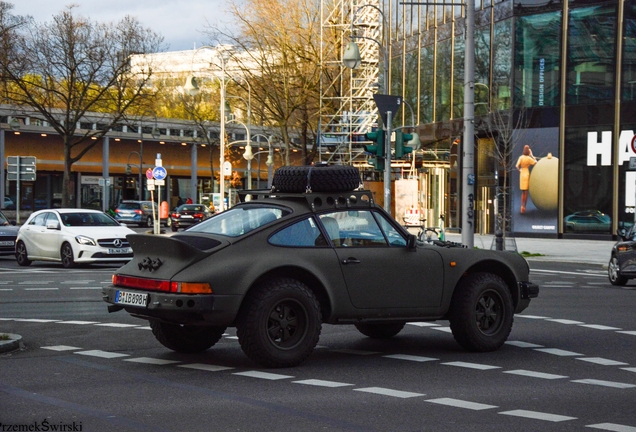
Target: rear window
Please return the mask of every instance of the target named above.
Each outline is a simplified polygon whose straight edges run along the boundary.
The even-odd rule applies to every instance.
[[[232,237],[238,237],[246,234],[255,229],[273,222],[291,213],[290,210],[278,207],[260,206],[242,206],[238,207],[234,207],[226,211],[204,221],[187,230],[189,232],[200,232],[212,234],[217,234]]]
[[[121,203],[118,207],[118,209],[127,210],[131,210],[140,209],[140,204],[138,203]]]

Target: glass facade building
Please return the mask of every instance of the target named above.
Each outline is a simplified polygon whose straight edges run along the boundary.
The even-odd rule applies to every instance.
[[[516,234],[546,236],[611,236],[619,228],[633,223],[636,204],[636,162],[630,170],[630,158],[636,158],[634,136],[636,129],[636,0],[475,0],[475,163],[477,208],[477,232],[492,232],[501,220],[509,220],[508,230]],[[426,165],[428,154],[448,160],[444,211],[451,226],[460,226],[457,198],[461,160],[455,146],[463,131],[465,24],[463,8],[452,5],[409,4],[385,0],[384,5],[390,27],[390,87],[392,95],[401,95],[413,110],[424,150],[422,166]],[[536,161],[525,167],[524,146],[529,148]],[[400,124],[410,124],[410,118],[402,118]],[[524,168],[529,175],[524,181]]]

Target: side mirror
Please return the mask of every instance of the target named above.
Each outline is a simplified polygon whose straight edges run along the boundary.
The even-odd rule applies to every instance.
[[[407,250],[411,251],[415,251],[416,249],[417,241],[417,237],[413,234],[409,234],[407,238]]]
[[[48,229],[55,230],[59,230],[60,228],[59,222],[55,221],[47,221],[46,228]]]
[[[624,240],[626,236],[627,232],[628,231],[624,228],[619,228],[617,231],[617,235],[622,239]]]

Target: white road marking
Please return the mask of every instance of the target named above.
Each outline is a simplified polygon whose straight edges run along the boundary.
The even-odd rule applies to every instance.
[[[139,363],[147,364],[160,365],[165,365],[169,364],[180,363],[180,361],[160,359],[154,358],[144,357],[140,357],[138,358],[134,358],[124,359],[124,361]]]
[[[539,372],[524,370],[511,370],[509,371],[504,371],[503,373],[511,374],[530,377],[536,378],[547,379],[558,379],[569,378],[566,376],[558,375]]]
[[[411,392],[401,391],[391,389],[376,387],[370,387],[366,388],[357,388],[352,391],[357,391],[376,394],[395,397],[402,398],[409,398],[416,397],[425,396],[425,394],[415,393]]]
[[[15,319],[16,322],[30,322],[43,323],[56,322],[60,320],[46,319]]]
[[[150,326],[143,326],[139,327],[135,327],[135,329],[148,330],[152,330]]]
[[[21,281],[23,282],[19,282],[18,285],[41,285],[51,283],[53,283],[53,281]]]
[[[48,291],[54,290],[58,290],[60,289],[56,287],[53,287],[49,288],[25,288],[25,291],[43,291],[50,290]]]
[[[550,317],[541,316],[527,315],[522,315],[518,314],[514,316],[520,318],[535,319],[540,320],[549,319]]]
[[[448,333],[452,333],[452,332],[450,327],[432,327],[431,329]]]
[[[544,346],[540,345],[521,341],[508,341],[504,343],[506,344],[523,348],[540,348]]]
[[[588,362],[601,365],[612,366],[620,366],[629,365],[629,363],[626,363],[598,357],[581,357],[583,358],[578,358],[575,360],[579,360]]]
[[[577,324],[577,325],[584,324],[583,322],[565,319],[547,319],[546,321],[556,322],[559,323],[568,325],[572,325]]]
[[[428,322],[410,322],[406,324],[419,327],[434,327],[439,326],[439,324]]]
[[[73,321],[59,321],[56,323],[65,324],[83,325],[98,324],[99,324],[99,322],[83,321],[75,321],[71,320]]]
[[[580,327],[584,327],[589,328],[601,330],[622,330],[619,328],[602,325],[590,324],[581,324]]]
[[[214,365],[195,363],[194,364],[190,364],[178,365],[177,367],[201,370],[212,372],[216,372],[218,371],[234,369],[233,367],[227,367]]]
[[[60,283],[62,284],[89,284],[95,282],[95,280],[74,280],[72,281],[64,281]]]
[[[98,350],[90,350],[88,351],[83,351],[73,353],[75,354],[98,357],[103,358],[110,358],[127,357],[130,355],[126,354],[109,352]]]
[[[629,368],[620,368],[623,370],[631,372],[635,372],[636,374],[636,368],[631,367]]]
[[[539,412],[524,410],[511,410],[513,411],[499,412],[499,414],[521,417],[525,418],[541,420],[555,422],[559,422],[573,420],[578,419],[575,417],[571,417]]]
[[[264,372],[258,371],[248,371],[244,372],[233,373],[235,375],[243,376],[262,379],[273,380],[279,380],[283,379],[294,378],[294,376],[283,375]]]
[[[552,273],[566,275],[566,274],[573,275],[586,276],[603,277],[607,277],[607,275],[603,273],[596,273],[576,272],[558,271],[550,270],[546,270],[532,269],[531,272],[532,273],[536,272],[541,273]]]
[[[225,339],[229,339],[238,340],[238,337],[236,336],[226,336]]]
[[[112,327],[119,328],[138,327],[140,327],[138,325],[119,323],[99,323],[95,325],[97,326]]]
[[[450,398],[440,398],[436,399],[430,399],[425,401],[442,405],[455,407],[468,409],[473,410],[484,410],[498,408],[498,406],[490,405]]]
[[[471,363],[467,362],[455,361],[457,362],[453,362],[441,363],[441,364],[445,365],[475,369],[480,370],[501,369],[501,367],[481,364]]]
[[[583,354],[573,352],[554,348],[538,348],[534,351],[538,351],[559,356],[583,356]]]
[[[73,290],[101,290],[101,287],[71,287],[68,289]]]
[[[592,428],[616,432],[636,432],[636,427],[616,424],[608,423],[602,423],[600,424],[586,425],[587,428]]]
[[[617,331],[617,333],[627,334],[632,335],[636,335],[636,331]]]
[[[602,386],[615,388],[619,388],[623,389],[632,388],[636,387],[634,384],[623,383],[608,381],[592,379],[584,379],[580,380],[574,380],[570,382]]]
[[[0,289],[0,291],[13,291],[13,289]]]
[[[380,354],[380,352],[368,351],[361,350],[347,349],[335,349],[337,350],[332,350],[332,352],[336,352],[346,354],[361,355],[365,356],[367,355],[371,355]]]
[[[411,361],[419,362],[436,361],[440,359],[427,357],[409,355],[399,354],[395,354],[393,355],[387,355],[383,356],[383,357],[395,359]]]
[[[41,347],[41,349],[45,349],[55,351],[67,351],[76,350],[80,350],[83,348],[70,346],[62,345],[56,345],[58,346],[53,346]]]
[[[353,386],[354,384],[338,382],[333,381],[329,381],[314,379],[307,379],[309,380],[293,381],[293,383],[309,385],[325,387],[334,388],[349,386]]]

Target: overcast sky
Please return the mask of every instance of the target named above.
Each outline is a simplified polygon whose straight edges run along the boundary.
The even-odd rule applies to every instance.
[[[224,28],[228,23],[229,17],[226,11],[226,1],[222,0],[4,0],[14,5],[12,12],[16,15],[30,15],[38,22],[50,21],[52,16],[64,10],[67,5],[73,3],[79,6],[75,9],[76,13],[90,17],[92,21],[102,22],[117,21],[126,15],[136,16],[142,24],[163,36],[170,51],[194,49],[209,42],[203,32],[209,23]]]

